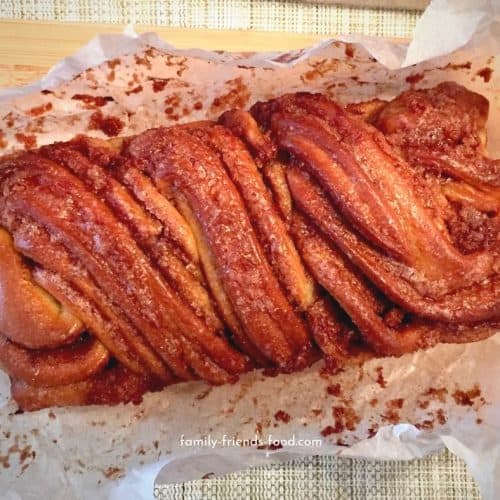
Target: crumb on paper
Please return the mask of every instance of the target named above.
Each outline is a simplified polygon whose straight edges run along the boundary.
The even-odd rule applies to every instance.
[[[0,456],[0,464],[2,468],[7,469],[14,465],[14,459],[16,463],[21,466],[20,474],[22,474],[33,462],[36,458],[37,452],[33,449],[32,445],[26,443],[27,436],[23,434],[14,436],[14,443],[8,447],[5,454]]]
[[[400,422],[400,414],[399,410],[401,410],[403,406],[404,402],[404,398],[395,398],[397,399],[392,399],[386,402],[385,407],[386,405],[386,410],[381,416],[382,420],[389,423],[394,425]]]
[[[101,110],[96,110],[90,117],[88,125],[88,130],[99,130],[103,132],[106,136],[110,137],[114,137],[119,135],[124,126],[123,121],[117,117],[113,116],[104,116]]]
[[[152,88],[155,93],[163,91],[170,81],[172,81],[172,78],[157,78],[149,77],[152,82]]]
[[[96,96],[88,94],[74,94],[71,98],[72,100],[79,101],[88,109],[93,109],[97,107],[102,107],[109,103],[114,101],[114,98],[111,96]]]
[[[289,414],[286,412],[282,410],[278,410],[274,415],[275,420],[278,421],[285,423],[289,423],[291,418]]]
[[[464,390],[456,389],[451,395],[457,405],[464,406],[468,406],[470,407],[474,405],[477,399],[484,403],[484,398],[481,398],[481,390],[477,384],[472,388],[468,390]]]
[[[200,393],[194,397],[198,400],[201,400],[208,396],[212,391],[212,386],[208,387]]]
[[[423,79],[425,75],[424,72],[418,72],[420,73],[415,73],[407,76],[405,79],[406,82],[412,85],[413,85],[419,82]]]
[[[25,150],[34,149],[37,147],[37,140],[35,135],[29,135],[18,132],[15,135],[16,140],[23,145]]]
[[[477,75],[483,79],[485,83],[488,83],[489,82],[491,78],[493,73],[493,69],[489,67],[485,67],[476,72]]]
[[[461,70],[465,69],[469,70],[473,67],[471,61],[467,61],[463,63],[450,63],[439,69],[444,69]]]
[[[332,413],[334,420],[334,433],[340,433],[346,431],[344,430],[354,431],[357,425],[361,420],[359,416],[354,409],[354,408],[346,406],[332,406]]]
[[[376,375],[377,373],[376,383],[382,388],[386,388],[387,386],[387,382],[384,377],[383,372],[383,366],[380,366],[376,367]]]
[[[436,413],[436,415],[438,422],[440,425],[444,425],[447,421],[447,418],[445,413],[443,409],[441,408],[439,408]]]
[[[125,472],[122,467],[116,467],[112,466],[107,468],[103,471],[103,475],[108,479],[112,479],[115,480],[120,478],[124,476]]]
[[[232,108],[245,108],[250,98],[250,92],[247,86],[243,81],[242,77],[239,77],[225,82],[226,92],[214,98],[211,105],[211,112],[217,112]]]
[[[338,396],[341,394],[342,390],[341,386],[339,383],[335,383],[337,384],[334,384],[327,386],[327,393],[330,395],[334,396]]]
[[[129,90],[125,91],[126,96],[127,95],[138,94],[142,92],[143,90],[143,86],[141,85],[139,85]]]
[[[28,111],[29,115],[34,117],[42,115],[47,112],[51,110],[53,106],[51,102],[48,102],[32,108]]]
[[[337,59],[321,59],[321,60],[310,63],[311,70],[306,71],[301,77],[302,82],[308,82],[324,76],[328,73],[335,72],[338,68],[341,62]]]
[[[325,427],[320,432],[323,437],[326,437],[336,432],[335,428],[333,426],[329,425]]]
[[[448,390],[444,387],[437,388],[431,387],[428,390],[423,393],[424,396],[428,396],[430,399],[434,399],[444,403],[446,399],[446,395],[448,394]]]
[[[346,43],[345,46],[345,53],[346,57],[351,58],[353,58],[355,54],[355,50],[354,45],[350,43]]]

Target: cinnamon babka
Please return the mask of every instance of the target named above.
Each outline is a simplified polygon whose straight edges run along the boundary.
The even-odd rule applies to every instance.
[[[398,356],[442,342],[472,342],[494,334],[500,322],[500,161],[486,156],[487,99],[451,82],[432,89],[407,91],[389,103],[377,100],[344,107],[320,94],[296,93],[256,104],[249,110],[228,110],[215,122],[207,121],[149,130],[137,136],[107,141],[83,136],[0,159],[0,366],[11,376],[13,397],[24,411],[53,406],[139,402],[144,393],[176,382],[200,379],[212,384],[232,383],[245,371],[261,368],[285,372],[296,371],[323,357],[329,371],[374,356]]]

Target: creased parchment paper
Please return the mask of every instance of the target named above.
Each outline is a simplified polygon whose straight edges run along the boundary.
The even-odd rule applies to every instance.
[[[0,488],[2,499],[32,498],[152,498],[154,480],[180,481],[225,473],[258,464],[281,461],[315,453],[386,459],[413,459],[446,447],[466,460],[485,498],[493,498],[500,493],[500,333],[484,341],[465,345],[443,345],[397,359],[376,359],[333,376],[321,374],[321,362],[301,373],[268,378],[258,371],[243,377],[236,385],[212,388],[202,383],[180,384],[146,397],[141,405],[56,409],[20,414],[9,400],[9,379],[0,371]],[[138,36],[130,29],[123,35],[98,36],[76,54],[60,62],[42,81],[22,89],[0,91],[0,153],[67,139],[80,132],[102,137],[133,134],[154,126],[217,116],[230,106],[246,107],[257,100],[296,90],[322,91],[343,102],[392,97],[411,86],[428,87],[446,80],[454,80],[490,98],[491,112],[488,128],[490,153],[500,157],[499,46],[500,8],[495,1],[434,1],[421,20],[409,47],[381,40],[351,36],[323,42],[314,47],[286,54],[239,54],[176,50],[153,34]]]

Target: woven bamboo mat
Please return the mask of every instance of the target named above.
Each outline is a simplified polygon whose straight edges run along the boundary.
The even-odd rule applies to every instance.
[[[419,11],[413,10],[350,7],[328,4],[304,3],[292,0],[167,0],[161,2],[126,0],[74,0],[69,2],[60,0],[0,0],[0,18],[51,20],[111,23],[131,23],[180,27],[220,29],[247,29],[261,31],[271,31],[326,34],[364,33],[368,35],[406,38],[411,36]],[[422,3],[421,0],[380,0],[381,3],[396,5]],[[358,3],[362,0],[353,0]]]

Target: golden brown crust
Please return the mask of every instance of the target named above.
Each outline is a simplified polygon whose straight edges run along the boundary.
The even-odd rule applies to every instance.
[[[383,107],[372,123],[383,132],[391,146],[406,159],[416,180],[421,180],[420,190],[438,212],[455,246],[465,255],[486,251],[495,251],[498,259],[498,236],[500,228],[500,162],[488,157],[486,151],[486,121],[488,113],[488,102],[485,98],[451,82],[447,82],[430,89],[407,91]]]
[[[199,378],[214,384],[230,383],[251,367],[273,368],[286,372],[302,368],[322,355],[330,371],[378,355],[398,355],[441,342],[473,342],[494,333],[500,321],[499,217],[500,193],[496,179],[498,163],[486,157],[484,128],[488,109],[483,98],[450,84],[425,91],[412,91],[391,102],[375,101],[342,107],[321,95],[297,93],[255,105],[251,113],[234,109],[223,114],[217,124],[207,121],[151,130],[135,137],[106,141],[83,137],[0,160],[0,331],[0,363],[13,379],[12,394],[23,409],[32,410],[52,405],[109,404],[140,400],[143,393],[179,381]],[[450,123],[451,109],[457,114],[456,123]]]
[[[130,402],[139,403],[144,393],[149,390],[158,390],[163,386],[144,375],[135,374],[119,365],[105,370],[83,381],[55,387],[35,387],[22,380],[14,380],[11,387],[12,395],[22,409],[32,411],[47,407],[86,405],[98,404],[113,405]]]
[[[398,148],[408,160],[442,172],[476,186],[489,186],[500,187],[500,161],[488,158],[485,154],[486,137],[485,128],[489,104],[486,98],[451,82],[445,82],[432,89],[407,91],[381,109],[373,123],[385,134],[391,144]]]
[[[35,284],[31,278],[30,271],[22,261],[20,255],[15,251],[11,237],[8,232],[0,228],[0,331],[11,340],[28,348],[46,348],[55,347],[73,340],[77,338],[84,328],[83,323],[66,308],[60,304],[44,290]]]
[[[296,249],[283,221],[275,207],[255,164],[252,158],[243,145],[236,137],[225,128],[215,125],[210,127],[192,129],[192,133],[219,153],[221,159],[232,181],[237,188],[245,204],[250,220],[275,275],[288,295],[289,299],[302,310],[306,310],[313,302],[313,284],[306,272]]]
[[[213,151],[184,129],[156,129],[145,133],[130,142],[127,152],[134,158],[143,160],[148,173],[153,176],[160,187],[166,184],[180,191],[185,197],[201,227],[207,242],[211,249],[217,270],[225,291],[246,333],[253,343],[257,345],[265,356],[282,366],[291,363],[296,353],[307,347],[308,340],[305,328],[284,297],[257,241],[241,198]]]
[[[95,338],[82,339],[69,345],[53,349],[35,350],[23,348],[15,344],[0,334],[0,366],[12,376],[26,381],[35,386],[44,386],[48,387],[69,384],[82,381],[100,371],[105,367],[109,360],[109,351]]]

